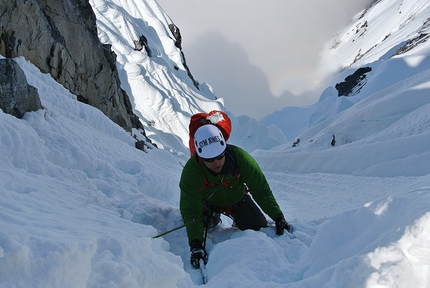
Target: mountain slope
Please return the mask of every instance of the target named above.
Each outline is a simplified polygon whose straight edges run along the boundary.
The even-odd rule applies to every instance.
[[[426,1],[401,0],[393,1],[383,0],[374,2],[369,8],[358,14],[351,24],[330,41],[322,53],[322,58],[319,69],[326,78],[324,82],[329,87],[322,94],[318,103],[310,107],[286,107],[264,118],[261,122],[267,125],[276,124],[281,128],[289,141],[292,141],[308,128],[325,120],[348,108],[376,91],[382,90],[407,77],[415,75],[429,68],[430,43],[427,36],[429,31],[430,4]],[[371,67],[371,72],[366,74],[365,84],[358,93],[350,97],[337,97],[337,92],[334,88],[335,84],[343,81],[361,67]],[[292,113],[301,117],[300,126],[293,128],[296,124],[286,123],[279,123],[285,113]]]
[[[147,136],[161,148],[168,150],[185,161],[189,157],[188,146],[188,126],[191,115],[200,112],[208,112],[212,110],[226,110],[223,99],[215,96],[207,83],[202,83],[196,88],[184,65],[185,58],[170,27],[175,24],[155,1],[107,0],[91,0],[90,2],[96,14],[99,37],[102,43],[112,44],[112,49],[117,53],[117,65],[123,87],[131,98],[136,113],[143,122]],[[249,142],[243,143],[240,137],[234,134],[250,130],[249,126],[240,126],[242,122],[249,123],[256,121],[241,121],[233,119],[234,125],[230,142],[244,146],[251,152],[257,148],[269,149],[275,146],[286,142],[285,138],[277,127],[272,127],[266,133],[271,139],[259,138],[258,134],[253,135],[254,141],[253,145]],[[139,40],[143,35],[147,40],[148,50],[135,50],[134,41]],[[236,117],[229,112],[231,119]],[[259,129],[267,129],[263,126]]]
[[[430,5],[427,1],[397,0],[391,1],[384,0],[380,1],[374,1],[373,5],[369,8],[357,15],[351,25],[339,33],[336,38],[329,43],[323,55],[323,59],[321,67],[330,71],[334,71],[350,67],[357,67],[380,60],[381,61],[398,56],[427,55],[430,48],[430,43],[427,41],[430,27]]]

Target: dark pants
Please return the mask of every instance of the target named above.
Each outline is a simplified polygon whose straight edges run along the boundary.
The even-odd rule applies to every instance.
[[[256,204],[248,194],[245,194],[243,199],[238,203],[232,206],[231,210],[227,216],[231,217],[234,221],[233,226],[234,226],[241,230],[251,229],[254,230],[259,230],[263,227],[267,227],[268,223],[265,217]],[[220,221],[220,213],[216,212],[209,217],[209,228],[215,227]]]

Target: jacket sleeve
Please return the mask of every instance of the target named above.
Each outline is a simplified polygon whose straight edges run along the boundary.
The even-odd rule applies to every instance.
[[[204,228],[202,216],[202,200],[200,190],[202,183],[195,178],[199,178],[198,173],[197,173],[192,161],[195,161],[196,157],[194,155],[186,164],[182,172],[179,185],[180,187],[180,210],[187,232],[189,244],[195,239],[196,239],[203,243],[204,233]]]
[[[236,158],[237,160],[237,165],[239,166],[241,178],[243,182],[247,185],[252,196],[256,202],[265,213],[273,220],[275,220],[279,217],[284,217],[284,216],[279,206],[263,173],[257,162],[253,159],[251,155],[239,147],[235,147]]]

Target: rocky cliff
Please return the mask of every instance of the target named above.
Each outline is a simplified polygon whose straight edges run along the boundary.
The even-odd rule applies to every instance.
[[[22,118],[26,112],[32,111],[36,111],[43,108],[36,88],[28,84],[25,74],[16,62],[9,58],[5,59],[0,59],[0,107],[4,113],[10,114],[18,118]]]
[[[133,112],[129,98],[125,91],[121,89],[120,82],[116,66],[116,55],[111,50],[109,45],[103,45],[98,39],[95,15],[87,0],[0,0],[0,23],[1,29],[0,54],[8,58],[22,56],[35,65],[44,73],[48,73],[58,82],[75,94],[79,100],[87,103],[99,109],[113,121],[130,132],[132,128],[143,128],[138,118]]]

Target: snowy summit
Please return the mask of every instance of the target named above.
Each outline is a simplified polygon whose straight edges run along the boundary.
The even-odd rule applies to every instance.
[[[232,143],[243,147],[254,156],[262,169],[286,218],[295,227],[292,235],[277,236],[271,227],[256,231],[240,231],[226,218],[208,234],[207,247],[209,259],[206,269],[208,282],[203,285],[201,271],[192,268],[189,261],[189,248],[185,229],[178,229],[161,237],[157,236],[183,224],[179,211],[179,177],[188,155],[188,122],[193,113],[217,109],[228,110],[207,83],[199,83],[199,90],[186,72],[181,52],[176,45],[168,25],[174,23],[154,0],[89,0],[97,18],[98,35],[102,43],[110,44],[117,55],[117,66],[122,84],[149,137],[158,147],[147,147],[142,151],[135,148],[135,138],[94,107],[75,101],[77,97],[22,57],[13,58],[25,72],[28,83],[37,88],[44,109],[26,113],[22,120],[0,111],[0,287],[127,287],[315,287],[430,287],[430,48],[429,35],[430,3],[425,0],[378,0],[355,17],[324,49],[321,66],[329,84],[317,103],[309,107],[286,107],[265,117],[262,124],[246,116],[236,117],[230,114],[233,124]],[[132,43],[144,34],[151,52],[135,50]],[[339,88],[349,86],[348,94],[339,96]]]

